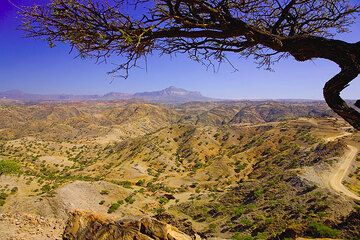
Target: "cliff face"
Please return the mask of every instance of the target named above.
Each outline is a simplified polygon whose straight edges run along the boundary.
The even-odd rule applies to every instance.
[[[160,240],[190,240],[198,238],[196,237],[191,237],[181,232],[174,227],[149,217],[135,217],[116,221],[102,218],[88,213],[75,212],[71,214],[63,235],[63,240],[131,240],[135,239],[140,240],[149,240],[153,239]]]

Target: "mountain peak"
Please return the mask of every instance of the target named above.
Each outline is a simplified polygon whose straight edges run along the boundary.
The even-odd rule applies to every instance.
[[[180,103],[194,101],[208,101],[211,99],[206,97],[202,96],[200,92],[190,91],[180,88],[173,86],[169,87],[159,91],[147,92],[138,93],[134,94],[135,98],[139,98],[147,100],[163,102],[175,102]]]
[[[201,96],[202,95],[198,92],[190,91],[180,88],[178,88],[174,86],[171,86],[163,90],[159,91],[159,93],[164,94],[171,96],[175,96],[192,95],[197,95]]]
[[[164,89],[165,90],[180,90],[187,91],[187,90],[173,86],[170,86]]]

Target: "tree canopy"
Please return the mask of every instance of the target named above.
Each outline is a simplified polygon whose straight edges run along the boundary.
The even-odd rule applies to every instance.
[[[360,113],[350,106],[340,97],[340,93],[360,72],[360,42],[352,43],[334,39],[336,34],[347,31],[360,12],[360,5],[348,0],[153,0],[136,0],[132,1],[120,0],[99,1],[95,0],[53,0],[48,5],[31,7],[22,12],[24,19],[24,29],[30,37],[38,37],[48,40],[51,47],[59,41],[69,43],[78,50],[81,57],[96,57],[100,62],[113,55],[120,55],[127,59],[113,71],[122,72],[124,77],[128,77],[129,69],[137,65],[138,60],[154,52],[164,54],[187,53],[191,59],[210,66],[215,62],[227,61],[226,53],[232,52],[242,57],[253,57],[260,66],[268,68],[275,62],[292,55],[298,62],[319,58],[328,59],[338,64],[341,69],[339,73],[327,82],[324,88],[324,97],[330,107],[354,127],[360,131]]]

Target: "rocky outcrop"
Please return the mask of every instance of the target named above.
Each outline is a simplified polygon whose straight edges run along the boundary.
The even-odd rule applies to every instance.
[[[192,237],[181,232],[176,228],[172,226],[149,217],[134,217],[126,219],[123,219],[116,221],[99,217],[89,213],[73,212],[69,219],[63,235],[63,240],[135,240],[133,239],[142,240],[149,240],[153,239],[160,240],[191,240],[196,238]]]

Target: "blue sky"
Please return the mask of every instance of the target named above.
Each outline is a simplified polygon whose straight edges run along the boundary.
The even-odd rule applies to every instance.
[[[6,0],[0,0],[0,91],[17,89],[33,93],[61,93],[84,94],[104,94],[111,91],[122,92],[133,92],[159,90],[172,85],[201,92],[207,96],[219,98],[246,99],[322,99],[322,90],[324,83],[338,71],[338,67],[333,63],[323,60],[316,60],[312,62],[299,63],[291,58],[274,65],[274,72],[267,71],[260,69],[250,60],[241,59],[234,55],[229,55],[233,63],[240,71],[234,72],[230,65],[222,65],[219,72],[215,73],[199,64],[189,60],[183,54],[173,58],[165,56],[160,57],[156,55],[149,57],[147,71],[143,69],[131,70],[129,78],[125,80],[120,78],[113,81],[106,73],[114,67],[111,63],[98,65],[92,60],[75,59],[75,54],[69,54],[69,47],[65,45],[50,49],[45,41],[24,38],[24,34],[16,29],[19,24],[14,7]],[[360,96],[360,78],[357,78],[343,93],[343,97],[357,100]],[[351,42],[360,41],[360,20],[352,28],[352,32],[337,37]],[[112,58],[112,63],[121,62],[121,59]],[[12,0],[17,3],[32,2],[28,1]]]

